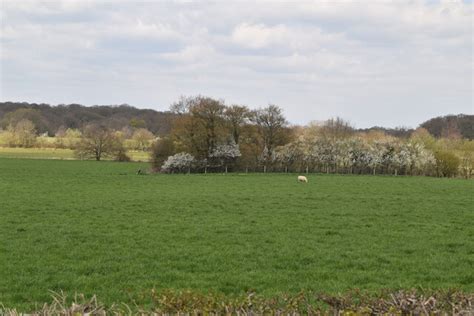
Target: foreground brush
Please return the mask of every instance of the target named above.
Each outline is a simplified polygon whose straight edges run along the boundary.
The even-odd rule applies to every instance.
[[[100,303],[95,296],[87,298],[83,295],[76,295],[70,299],[65,293],[52,293],[52,303],[47,303],[28,314],[40,316],[59,315],[129,315],[133,314],[148,315],[166,315],[175,314],[198,315],[260,315],[264,314],[279,315],[395,315],[474,315],[474,294],[451,290],[441,291],[426,291],[414,290],[391,292],[385,291],[374,295],[358,290],[354,290],[341,295],[331,295],[309,292],[304,292],[294,295],[282,295],[271,298],[265,298],[252,293],[236,297],[230,297],[218,294],[202,294],[190,291],[158,291],[152,290],[149,294],[149,303],[146,308],[137,305],[117,304],[106,306]],[[3,307],[0,311],[0,315],[11,316],[21,315],[24,311]]]

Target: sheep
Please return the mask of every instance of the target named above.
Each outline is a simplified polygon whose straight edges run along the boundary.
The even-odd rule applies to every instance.
[[[304,176],[298,176],[297,181],[300,182],[308,183],[308,179]]]

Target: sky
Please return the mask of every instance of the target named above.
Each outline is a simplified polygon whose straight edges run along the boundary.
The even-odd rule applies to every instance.
[[[415,127],[429,118],[449,114],[473,114],[473,18],[474,6],[471,1],[277,1],[223,1],[201,2],[179,1],[23,0],[0,0],[0,101],[20,101],[56,104],[80,103],[85,105],[108,104],[128,104],[141,108],[165,110],[181,96],[202,95],[222,99],[228,104],[239,104],[257,108],[273,104],[280,106],[291,123],[302,124],[338,116],[361,128],[374,126],[397,127]]]

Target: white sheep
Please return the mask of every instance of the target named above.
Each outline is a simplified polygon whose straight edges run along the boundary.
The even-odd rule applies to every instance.
[[[308,183],[308,179],[304,176],[298,176],[297,181],[300,182]]]

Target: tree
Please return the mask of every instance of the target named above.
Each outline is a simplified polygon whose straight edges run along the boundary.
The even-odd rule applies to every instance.
[[[64,125],[61,125],[56,132],[54,136],[57,138],[61,138],[64,137],[67,129]]]
[[[461,146],[461,164],[460,168],[463,176],[468,179],[470,178],[473,173],[474,169],[474,141],[470,140],[464,140]]]
[[[225,173],[229,172],[228,171],[228,164],[235,161],[235,159],[236,159],[241,156],[241,151],[240,153],[239,146],[232,140],[227,144],[221,144],[217,145],[215,149],[211,152],[209,156],[212,158],[217,159],[220,163],[220,164],[225,166]]]
[[[286,174],[288,171],[290,166],[299,158],[300,154],[300,149],[301,145],[299,143],[293,142],[282,146],[276,147],[275,151],[274,152],[274,160],[284,166],[285,172]]]
[[[162,171],[167,172],[190,172],[192,166],[195,161],[195,159],[191,154],[182,152],[169,157],[168,157],[161,168]]]
[[[241,134],[239,138],[239,149],[242,155],[237,162],[240,167],[247,172],[250,170],[256,170],[258,166],[259,158],[261,153],[261,149],[257,140],[259,138],[256,126],[252,124],[247,124],[242,127]]]
[[[28,119],[34,123],[38,133],[42,134],[47,131],[49,135],[54,135],[61,125],[66,128],[80,128],[88,124],[93,124],[105,125],[116,130],[120,130],[125,126],[133,125],[137,128],[141,127],[145,127],[156,135],[162,136],[168,134],[171,128],[171,123],[176,114],[168,112],[159,112],[148,109],[138,109],[127,105],[93,106],[84,106],[77,104],[61,105],[53,106],[47,104],[4,102],[0,102],[0,124],[4,130],[11,123],[9,119],[14,117],[12,113],[21,108],[23,114],[15,113],[15,123],[21,119]],[[136,125],[132,120],[134,119],[136,120]],[[23,112],[27,110],[27,114]]]
[[[385,154],[385,149],[383,143],[379,142],[374,142],[368,149],[368,165],[372,170],[372,174],[375,175],[376,173],[377,167],[381,166],[383,162],[384,152]]]
[[[320,154],[321,160],[326,167],[326,173],[330,172],[332,166],[335,165],[336,161],[336,154],[337,156],[336,149],[334,143],[329,140],[324,138],[320,144],[322,145],[320,148]]]
[[[32,121],[26,119],[22,119],[13,126],[11,124],[8,129],[11,134],[12,138],[10,141],[12,145],[26,148],[31,147],[35,144],[36,138],[36,133],[35,126]]]
[[[321,127],[319,132],[322,137],[331,139],[335,140],[336,139],[342,139],[347,138],[354,134],[354,129],[349,123],[345,121],[341,118],[338,117],[334,119],[332,118],[326,121]]]
[[[411,154],[409,149],[406,144],[401,143],[403,144],[398,144],[398,145],[394,154],[392,157],[392,166],[394,167],[395,171],[395,175],[398,175],[400,170],[405,170],[405,174],[406,173],[406,169],[411,165]]]
[[[87,159],[91,158],[99,161],[105,157],[122,158],[119,160],[122,160],[125,151],[122,143],[114,132],[102,126],[94,124],[92,124],[85,127],[82,135],[76,149],[75,154],[82,159]]]
[[[474,115],[458,114],[460,115],[448,115],[446,116],[433,118],[421,124],[420,126],[426,129],[435,137],[452,137],[456,138],[461,137],[469,139],[474,139]]]
[[[80,130],[78,129],[67,128],[64,138],[64,142],[67,147],[67,148],[74,149],[76,148],[78,143],[80,142],[82,134]]]
[[[288,123],[283,114],[281,108],[275,105],[269,105],[268,107],[253,111],[252,119],[257,126],[262,146],[262,161],[265,170],[270,158],[273,154],[275,147],[285,144],[288,136],[284,134]]]
[[[180,115],[175,119],[172,133],[177,143],[177,147],[184,151],[189,152],[193,154],[200,159],[205,159],[209,158],[209,154],[214,150],[217,143],[223,140],[227,139],[228,134],[226,128],[223,115],[225,107],[222,101],[215,100],[207,97],[198,96],[191,98],[186,98],[182,97],[180,101],[171,106],[171,110]]]
[[[461,161],[456,155],[451,152],[444,150],[438,150],[433,154],[436,160],[436,164],[438,176],[447,177],[451,177],[456,175]]]
[[[196,101],[190,108],[190,112],[192,116],[196,118],[200,124],[204,132],[203,134],[207,148],[207,157],[209,157],[209,154],[214,150],[219,139],[219,129],[223,127],[223,115],[225,107],[223,103],[220,101],[209,98],[199,97]]]
[[[449,120],[446,125],[442,128],[441,133],[441,137],[450,139],[454,140],[459,139],[463,138],[462,137],[461,133],[458,127],[458,123],[457,122],[453,120]]]
[[[135,129],[141,129],[146,127],[146,122],[142,119],[136,118],[132,118],[129,123],[130,127],[134,128]]]
[[[39,133],[43,133],[47,131],[46,125],[42,116],[40,112],[34,109],[21,108],[14,111],[6,113],[0,123],[1,126],[5,128],[10,125],[15,126],[21,121],[27,120],[31,122],[35,128]]]
[[[177,102],[173,103],[170,107],[170,111],[178,115],[183,115],[189,113],[189,109],[196,101],[199,97],[187,97],[182,95]]]
[[[227,121],[230,127],[231,133],[235,143],[239,144],[243,126],[246,124],[250,116],[250,112],[248,108],[244,106],[233,105],[227,108],[226,108],[224,113],[226,121]]]
[[[65,131],[63,127],[60,127],[56,133],[55,138],[56,146],[63,148],[75,149],[77,145],[81,139],[81,132],[77,129],[73,129],[69,128]]]
[[[155,139],[155,136],[148,130],[144,128],[139,128],[134,131],[132,136],[132,140],[134,143],[134,149],[145,151],[149,149],[153,140]]]
[[[416,156],[414,158],[414,164],[413,166],[416,171],[417,172],[426,175],[430,173],[430,168],[431,170],[434,165],[435,167],[436,162],[435,158],[432,152],[427,149],[423,144],[418,143],[414,143],[414,148],[416,152]]]
[[[175,146],[173,140],[169,137],[165,137],[158,140],[152,145],[151,150],[151,156],[152,168],[156,171],[160,171],[161,167],[167,158],[175,154]]]
[[[430,134],[428,130],[422,127],[418,127],[412,134],[410,138],[410,141],[416,143],[422,144],[426,147],[431,148],[433,148],[436,141],[436,139]]]

